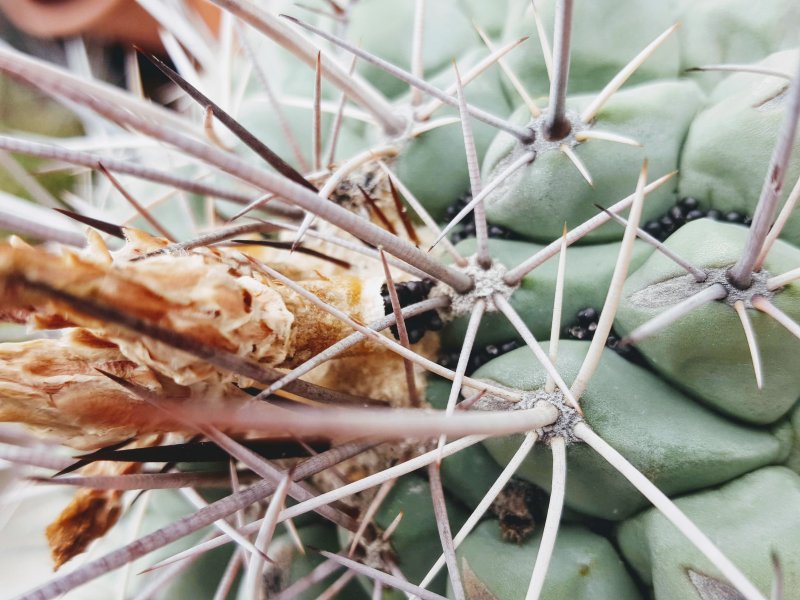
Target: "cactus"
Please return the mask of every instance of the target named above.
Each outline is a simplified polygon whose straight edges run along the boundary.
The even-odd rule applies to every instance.
[[[800,342],[800,241],[794,205],[800,197],[800,58],[797,2],[776,0],[758,12],[748,2],[527,2],[328,0],[298,20],[296,7],[245,0],[210,0],[225,11],[218,40],[210,38],[178,4],[142,3],[157,13],[172,66],[145,55],[169,80],[177,111],[6,48],[0,48],[0,71],[78,108],[86,136],[61,142],[0,135],[0,150],[87,167],[96,173],[64,197],[61,215],[37,207],[26,219],[0,210],[0,223],[20,233],[0,245],[2,321],[52,333],[0,344],[0,420],[26,423],[35,434],[0,429],[0,455],[39,483],[7,528],[37,529],[55,516],[71,485],[79,490],[46,530],[50,548],[61,573],[44,575],[45,558],[12,579],[20,598],[106,597],[109,584],[128,597],[391,598],[791,598],[800,583],[796,506],[800,492],[800,384],[796,358]],[[49,439],[89,453],[67,459]],[[113,580],[134,562],[148,572]]]

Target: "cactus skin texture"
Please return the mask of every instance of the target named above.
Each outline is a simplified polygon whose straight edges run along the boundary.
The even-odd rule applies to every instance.
[[[244,30],[223,21],[220,41],[185,32],[186,19],[164,38],[177,70],[310,181],[309,186],[274,189],[254,172],[285,181],[219,123],[187,103],[177,107],[190,136],[224,156],[241,156],[231,168],[212,169],[194,160],[188,144],[170,139],[110,154],[255,198],[266,190],[299,207],[353,156],[366,157],[330,189],[312,229],[290,256],[300,218],[295,210],[289,233],[276,227],[233,236],[242,246],[198,250],[127,229],[124,248],[91,232],[81,258],[64,258],[65,269],[90,260],[95,278],[59,285],[21,265],[0,265],[0,317],[44,329],[79,328],[91,342],[113,348],[115,362],[101,365],[144,411],[171,394],[182,399],[176,426],[137,430],[144,446],[190,439],[193,426],[227,450],[246,481],[272,481],[272,491],[243,505],[234,523],[271,559],[268,563],[245,548],[218,550],[149,588],[169,566],[125,583],[127,599],[146,589],[156,598],[306,598],[404,598],[422,581],[432,597],[460,599],[719,600],[800,598],[800,278],[775,280],[800,268],[800,212],[787,213],[779,235],[745,287],[729,276],[755,232],[764,177],[781,178],[777,208],[800,195],[800,136],[793,132],[788,163],[774,169],[773,149],[788,125],[800,57],[800,4],[795,0],[622,0],[578,0],[573,8],[565,136],[551,136],[547,127],[551,67],[544,58],[534,13],[539,14],[550,53],[554,22],[571,0],[319,1],[308,22],[414,74],[456,98],[454,63],[461,78],[490,53],[473,24],[488,35],[495,49],[526,35],[531,38],[502,58],[542,113],[526,104],[506,72],[495,63],[462,90],[470,107],[499,116],[505,130],[471,117],[465,134],[457,101],[421,119],[431,95],[418,102],[408,85],[363,58],[354,63],[355,90],[370,89],[391,108],[389,117],[349,95],[332,164],[326,163],[341,92],[330,81],[333,58],[346,73],[349,53],[314,36],[292,43],[301,26],[270,15],[302,12],[285,1],[210,0],[249,22],[245,52],[224,47]],[[279,361],[220,342],[201,282],[185,295],[209,315],[203,351],[175,339],[195,326],[176,325],[147,360],[126,354],[125,336],[157,335],[95,310],[102,281],[126,277],[120,261],[147,260],[147,249],[161,258],[201,255],[243,286],[234,296],[236,319],[252,319],[250,283],[281,290],[290,319]],[[257,403],[253,397],[310,355],[382,316],[377,291],[386,280],[378,248],[407,262],[390,268],[396,287],[422,279],[439,312],[408,325],[432,330],[410,350],[464,375],[458,352],[472,346],[471,380],[453,394],[450,381],[417,365],[412,373],[385,347],[401,334],[364,342],[307,376],[316,394],[305,424],[291,401],[311,389],[307,383]],[[284,509],[283,487],[305,463],[266,461],[225,444],[225,434],[240,441],[262,432],[337,444],[362,439],[385,442],[306,480],[287,494],[298,501],[373,477],[372,487],[334,499],[323,516],[289,506],[272,532],[247,523]],[[648,183],[677,171],[645,196],[638,221],[670,234],[663,245],[702,274],[698,277],[611,219],[570,243],[562,282],[557,247],[562,237],[629,196],[634,206],[616,212],[634,220],[643,161]],[[439,446],[436,426],[419,435],[424,419],[476,416],[505,426],[457,453],[378,481],[380,473]],[[240,212],[243,201],[208,202],[191,192],[186,203],[155,203],[150,214],[181,241],[197,236],[192,220],[211,229]],[[184,516],[175,491],[157,490],[147,506],[124,504],[123,518],[91,550],[99,557],[131,542],[138,510],[148,532]],[[398,212],[394,194],[421,205],[439,225],[497,178],[503,178],[470,218],[477,233],[444,250],[422,220]],[[108,578],[79,584],[59,573],[53,581],[38,563],[16,579],[11,589],[22,598],[103,598]],[[232,494],[225,462],[192,463],[188,456],[151,462],[207,478],[193,484],[209,502]],[[0,416],[58,434],[58,412],[27,415],[14,394],[26,374],[9,365]],[[69,203],[76,212],[153,231],[148,221],[115,195],[105,203],[89,197]],[[601,90],[635,55],[663,33],[664,39],[619,91],[593,109]],[[658,501],[591,441],[589,427],[666,496]],[[367,396],[364,422],[351,404],[341,411],[359,425],[326,424],[324,390],[340,403]],[[723,292],[645,336],[648,324],[682,301],[718,289]],[[321,48],[321,138],[313,126],[316,50],[297,60],[310,39]],[[585,338],[552,340],[552,332],[569,332],[588,307],[613,317],[593,322]],[[203,363],[189,383],[172,376],[163,353]],[[151,199],[166,193],[162,185],[121,176],[134,199]],[[298,281],[354,319],[332,317],[291,286]],[[1,54],[0,69],[48,90],[47,81],[14,66],[16,58]],[[569,394],[531,349],[523,328],[543,344]],[[545,426],[524,430],[511,423],[544,407],[552,412]],[[366,256],[311,237],[326,235],[361,239]],[[265,406],[300,429],[279,431],[258,415]],[[394,234],[386,243],[347,219],[354,215]],[[84,116],[87,147],[97,147],[98,119]],[[245,575],[223,596],[216,586],[241,567]],[[422,22],[422,58],[417,65],[409,49]],[[132,385],[124,374],[145,368],[149,387]],[[537,265],[511,282],[515,267],[545,253]],[[21,508],[20,518],[43,528],[32,504]],[[483,500],[496,481],[513,477],[496,499]],[[250,28],[283,32],[283,48]],[[9,456],[13,436],[1,431],[0,459]],[[709,555],[704,533],[733,564]],[[483,240],[498,275],[480,265]],[[367,571],[337,567],[333,559],[358,561]],[[617,257],[628,252],[627,276],[620,279]],[[583,388],[578,382],[594,355],[597,363]],[[426,269],[426,259],[440,263],[441,282]],[[154,308],[139,321],[169,322]],[[78,230],[58,217],[52,223],[75,237]],[[455,429],[441,440],[458,444],[466,434]],[[94,363],[73,377],[98,379]],[[676,521],[676,505],[700,530]],[[181,542],[188,549],[206,539],[195,533]],[[167,130],[174,124],[151,114],[146,118]],[[310,247],[339,263],[301,254]],[[466,272],[471,291],[453,291]],[[539,439],[524,457],[517,450],[535,436]],[[505,238],[484,240],[480,225]],[[376,584],[371,569],[395,578]],[[21,232],[47,242],[33,225]],[[248,18],[256,4],[269,16]],[[728,71],[693,68],[729,64]],[[453,410],[455,398],[472,406]]]

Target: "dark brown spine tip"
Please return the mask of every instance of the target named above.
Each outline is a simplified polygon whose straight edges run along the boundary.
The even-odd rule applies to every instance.
[[[66,209],[54,208],[54,210],[74,220],[120,239],[125,240],[124,229],[122,226],[89,217]],[[100,165],[101,170],[105,169]]]

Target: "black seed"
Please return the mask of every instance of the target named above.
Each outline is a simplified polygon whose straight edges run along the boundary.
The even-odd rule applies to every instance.
[[[674,227],[675,224],[673,218],[668,215],[664,215],[658,221],[662,228],[667,231],[671,231]]]
[[[407,330],[409,342],[413,344],[419,342],[425,334],[425,329],[409,329]],[[398,337],[400,336],[395,336]]]
[[[582,324],[587,324],[591,323],[596,322],[599,316],[598,311],[591,307],[581,310],[577,313],[577,317],[578,321]]]
[[[671,207],[667,214],[677,223],[679,222],[682,223],[685,219],[685,213],[682,207],[678,205]]]
[[[490,344],[481,349],[474,348],[467,365],[466,373],[470,374],[493,359],[519,347],[521,342],[515,340],[511,340],[500,344]],[[459,352],[450,352],[440,356],[439,360],[439,364],[451,369],[455,369],[459,358]]]
[[[705,211],[700,208],[700,202],[694,197],[685,197],[672,206],[663,216],[656,220],[649,221],[642,227],[645,231],[657,239],[663,241],[679,228],[688,222],[705,217],[715,220],[749,225],[750,217],[735,211],[728,212],[723,216],[720,211],[713,209]]]
[[[450,235],[450,238],[453,243],[457,243],[471,237],[476,237],[476,228],[474,220],[474,213],[470,212],[462,220],[453,230]],[[455,201],[445,209],[445,219],[450,222],[468,203],[472,198],[471,193]],[[487,232],[489,237],[499,239],[519,239],[519,236],[512,231],[500,225],[488,225]]]
[[[658,221],[650,221],[645,224],[643,229],[648,233],[654,237],[660,240],[664,237],[662,228]]]
[[[574,339],[581,340],[588,339],[589,335],[588,331],[583,327],[579,326],[569,327],[566,333]]]
[[[421,289],[421,282],[415,281],[412,281],[401,284],[409,294],[416,295],[420,293]]]
[[[699,201],[692,197],[686,197],[679,201],[679,205],[688,213],[699,208]]]
[[[405,307],[426,300],[434,284],[432,280],[426,278],[422,280],[397,283],[395,287],[401,307]],[[437,312],[433,310],[405,320],[410,343],[417,343],[428,330],[437,330],[442,328],[443,324]],[[383,284],[381,291],[385,314],[391,314],[393,309],[387,285]],[[399,340],[399,333],[396,325],[391,327],[391,331],[395,338]]]

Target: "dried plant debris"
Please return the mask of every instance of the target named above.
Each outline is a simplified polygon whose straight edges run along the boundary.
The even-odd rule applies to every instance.
[[[71,502],[61,513],[55,521],[48,526],[45,532],[50,546],[55,570],[72,558],[85,551],[91,542],[103,536],[116,524],[124,509],[123,492],[114,490],[98,490],[85,488],[77,491]],[[123,475],[135,473],[141,470],[141,463],[118,463],[98,462],[81,470],[82,475]]]

